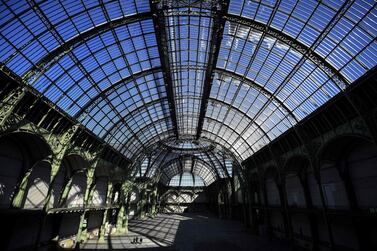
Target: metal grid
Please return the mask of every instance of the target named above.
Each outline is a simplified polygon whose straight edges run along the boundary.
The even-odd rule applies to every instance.
[[[184,173],[177,175],[171,178],[170,183],[169,181],[169,186],[192,187],[201,187],[205,184],[202,178],[201,177],[194,174],[188,172],[184,172]]]
[[[204,181],[205,185],[211,184],[211,183],[220,178],[225,178],[232,177],[232,172],[228,172],[232,167],[232,157],[227,153],[213,147],[208,147],[209,142],[195,142],[198,144],[193,144],[193,141],[176,140],[176,141],[168,140],[161,146],[159,143],[155,144],[154,150],[150,150],[149,155],[142,155],[134,166],[134,175],[139,176],[152,177],[156,176],[161,183],[168,185],[172,177],[184,173],[191,173],[200,176]],[[174,147],[173,142],[177,142]],[[231,163],[226,164],[226,160]],[[203,148],[199,148],[200,144]]]
[[[300,121],[350,85],[363,74],[377,65],[377,6],[376,1],[368,0],[343,1],[231,0],[228,8],[226,2],[206,1],[159,1],[157,9],[151,8],[149,0],[72,1],[46,1],[25,0],[21,1],[2,1],[0,9],[0,62],[24,81],[65,111],[118,151],[133,160],[142,155],[152,145],[173,137],[182,138],[200,136],[231,150],[237,159],[244,160]],[[227,176],[231,170],[225,163],[224,155],[215,153],[212,157],[200,152],[195,157],[206,161],[212,168],[214,179]],[[166,36],[164,40],[159,37],[152,14],[159,15]],[[226,15],[219,16],[218,4],[225,4],[228,10]],[[211,60],[214,44],[220,42],[218,57]],[[217,41],[211,41],[215,29],[224,31]],[[204,166],[193,161],[192,165],[199,174]],[[166,72],[170,74],[172,92],[166,82]],[[145,170],[145,175],[156,174],[156,168],[149,171]],[[210,96],[204,94],[204,86],[209,86]],[[168,66],[161,64],[161,59],[167,59]],[[219,20],[225,20],[225,26],[221,27]],[[200,113],[206,105],[204,117]],[[178,136],[175,131],[175,122],[178,128]],[[209,175],[207,171],[200,176]],[[160,55],[162,50],[167,55]]]
[[[181,11],[187,11],[187,7],[175,8],[168,9],[164,11],[165,23],[165,28],[167,36],[167,40],[170,69],[172,75],[173,89],[174,92],[178,131],[180,135],[195,135],[198,125],[201,103],[201,99],[203,92],[203,86],[205,71],[208,63],[210,43],[210,39],[213,25],[211,16],[213,15],[204,0],[200,2],[192,11],[197,11],[200,15],[186,15],[188,14],[176,15]]]
[[[256,2],[252,1],[230,1],[229,13],[243,17],[265,25],[265,31],[237,23],[227,21],[217,64],[219,69],[212,88],[210,98],[217,99],[208,105],[202,135],[222,144],[224,137],[237,155],[245,159],[293,126],[300,120],[317,109],[342,90],[349,84],[377,64],[377,59],[370,56],[377,52],[376,33],[376,20],[372,18],[376,13],[376,3],[365,1],[347,1],[343,3],[335,2],[326,4],[317,2],[305,1],[290,2],[284,1]],[[323,57],[323,61],[335,69],[336,78],[327,71],[316,61],[312,59],[310,54],[304,53],[267,31],[270,27],[284,33],[308,47],[308,51],[312,51]],[[358,37],[364,37],[355,44],[354,40]],[[226,104],[219,104],[216,100],[223,100]],[[352,72],[346,72],[348,67],[352,67]],[[344,83],[338,83],[337,79],[345,80]],[[347,22],[349,34],[345,34]],[[337,37],[342,42],[335,44]],[[247,87],[251,82],[254,87]],[[356,48],[350,49],[354,43]]]

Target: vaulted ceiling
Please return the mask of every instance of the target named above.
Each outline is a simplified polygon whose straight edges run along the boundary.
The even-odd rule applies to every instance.
[[[197,0],[86,0],[78,1],[23,0],[19,1],[2,1],[0,8],[0,54],[1,68],[9,70],[21,77],[23,82],[33,88],[116,150],[133,162],[152,146],[169,139],[197,142],[203,139],[229,149],[238,160],[244,160],[303,119],[337,94],[343,91],[357,79],[377,64],[377,2],[372,0],[341,1],[283,0],[256,1],[246,0],[201,1]]]

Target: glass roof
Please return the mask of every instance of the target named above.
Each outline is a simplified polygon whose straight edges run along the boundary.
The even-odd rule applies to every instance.
[[[199,186],[207,186],[219,179],[225,179],[232,178],[234,170],[240,170],[240,164],[232,154],[219,146],[213,145],[217,143],[205,142],[212,145],[201,148],[179,148],[166,144],[155,144],[152,151],[150,148],[149,151],[139,156],[132,166],[132,175],[136,177],[147,177],[152,179],[165,185],[169,185],[171,180],[175,176],[179,177],[183,173],[188,173],[200,177],[203,181],[203,185]]]
[[[170,140],[172,139],[164,141],[163,143],[164,145],[172,150],[185,152],[186,151],[196,151],[201,150],[205,151],[206,149],[209,150],[213,147],[210,141],[203,139],[198,140],[186,139],[175,140],[177,139]]]
[[[237,159],[244,160],[327,102],[350,85],[377,64],[377,2],[372,0],[339,1],[289,0],[270,0],[266,1],[238,0],[223,1],[171,0],[152,1],[144,0],[109,0],[105,1],[89,0],[76,1],[38,0],[6,0],[0,2],[0,67],[20,76],[24,83],[37,91],[130,160],[135,161],[153,145],[170,140],[188,139],[192,141],[204,139],[223,146],[231,151]],[[202,161],[193,161],[198,170],[195,174],[203,178],[204,183],[208,184],[212,178],[206,178],[209,172],[200,173],[199,169],[205,170],[206,162],[202,152],[193,155]],[[180,162],[172,161],[170,174],[166,176],[166,184],[176,174]],[[154,168],[145,175],[155,174]],[[190,147],[186,143],[182,143],[181,148]],[[218,170],[216,176],[221,177],[222,173]]]
[[[169,186],[192,187],[194,186],[197,187],[201,187],[205,185],[203,180],[201,177],[188,172],[184,172],[184,173],[177,175],[170,179]]]

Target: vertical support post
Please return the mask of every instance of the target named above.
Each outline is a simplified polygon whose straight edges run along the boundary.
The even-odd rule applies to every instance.
[[[86,220],[86,213],[85,211],[81,213],[80,218],[79,224],[78,231],[76,235],[76,247],[78,242],[79,244],[82,240],[82,235],[83,229],[85,226],[86,229],[86,224],[84,225],[84,221]]]
[[[108,219],[109,209],[106,209],[103,214],[102,222],[100,227],[99,236],[99,242],[104,242],[105,233],[108,222],[107,223]]]
[[[124,205],[125,204],[121,203],[121,206],[120,206],[117,218],[117,224],[116,222],[117,229],[117,233],[121,234],[124,233],[123,225],[124,215]]]
[[[71,140],[74,135],[78,129],[80,127],[76,124],[75,124],[66,131],[60,138],[61,142],[53,149],[53,154],[51,164],[50,185],[49,184],[48,194],[45,200],[44,207],[44,211],[46,211],[47,212],[51,205],[50,204],[50,200],[52,195],[54,191],[54,187],[57,175],[66,152],[69,149]],[[68,194],[72,180],[70,180],[68,190],[64,192],[66,192],[65,196],[68,196]]]
[[[76,244],[81,242],[81,241],[86,239],[86,234],[87,230],[86,225],[87,227],[86,221],[85,221],[88,215],[88,214],[85,210],[88,204],[90,197],[90,193],[93,188],[92,184],[93,184],[94,173],[96,165],[98,159],[95,159],[95,164],[90,167],[87,171],[87,182],[84,197],[84,206],[83,204],[84,211],[81,215],[80,217],[80,221],[77,234],[76,235]]]
[[[293,232],[290,213],[288,209],[287,195],[285,187],[285,182],[283,179],[281,182],[277,182],[278,185],[279,195],[281,203],[281,209],[282,209],[284,225],[286,237],[292,244],[293,242]]]
[[[140,199],[138,203],[139,218],[142,219],[145,217],[145,209],[144,211],[145,203],[145,192],[146,194],[145,188],[142,188],[140,194]]]
[[[231,187],[231,196],[229,204],[229,211],[230,219],[234,219],[235,217],[235,212],[234,208],[235,202],[236,197],[235,199],[236,194],[235,196],[235,190],[234,179],[235,178],[231,179],[230,183]]]
[[[131,193],[129,192],[127,196],[125,207],[125,211],[124,216],[123,224],[122,226],[124,230],[124,234],[128,235],[128,225],[129,217],[130,205]]]
[[[264,210],[264,214],[266,218],[265,218],[267,222],[267,234],[269,239],[273,238],[272,237],[272,228],[271,219],[271,215],[269,211],[270,210]],[[263,195],[264,205],[267,209],[268,205],[269,207],[267,197],[266,183],[266,179],[265,178],[259,183],[263,184],[261,186],[262,193]]]
[[[314,214],[310,213],[308,216],[310,227],[311,234],[312,238],[312,249],[314,250],[318,250],[319,248],[319,239],[318,226],[316,221],[316,217]],[[300,179],[300,181],[303,188],[305,199],[306,207],[310,209],[314,208],[313,207],[312,199],[308,184],[306,177],[306,174],[303,178],[301,174]]]
[[[104,241],[105,232],[107,224],[108,219],[109,209],[106,209],[104,212],[102,222],[99,233],[99,240],[100,242]],[[112,189],[113,187],[111,181],[108,181],[107,194],[106,198],[107,204],[111,204],[110,197],[112,193]]]
[[[221,194],[222,192],[221,191],[219,192],[217,197],[218,197],[217,201],[218,209],[218,216],[221,220],[223,218],[222,209],[222,203]]]
[[[16,208],[20,208],[25,195],[26,189],[29,179],[30,176],[33,170],[33,169],[34,166],[27,171],[23,177],[17,190],[16,194],[13,198],[12,203],[12,207]]]
[[[257,232],[258,234],[256,214],[254,210],[253,209],[253,205],[255,205],[255,201],[254,197],[255,189],[251,183],[252,182],[247,182],[249,183],[247,193],[249,204],[248,202],[249,217],[250,217],[249,221],[249,225],[252,233],[256,234]]]
[[[55,155],[53,155],[51,163],[51,167],[50,182],[49,186],[48,191],[47,197],[45,198],[44,207],[44,211],[46,212],[54,205],[51,205],[51,199],[52,195],[54,192],[54,186],[56,177],[61,165],[62,159]],[[58,198],[53,198],[56,199],[60,199]]]
[[[317,184],[319,188],[320,195],[323,208],[323,215],[325,222],[326,225],[328,229],[329,238],[330,242],[330,248],[331,250],[335,250],[334,240],[333,238],[332,229],[328,213],[327,206],[325,202],[324,194],[323,191],[321,183],[320,177],[316,177]]]
[[[67,181],[62,192],[59,202],[60,207],[65,207],[65,205],[69,192],[71,188],[73,179],[73,174]]]
[[[128,221],[129,207],[130,193],[132,186],[132,184],[128,181],[124,181],[121,188],[120,195],[120,206],[118,215],[117,220],[117,233],[120,234],[128,234]]]
[[[156,215],[156,213],[157,209],[156,211],[157,201],[157,186],[156,186],[153,191],[152,194],[152,201],[151,216],[153,219]]]

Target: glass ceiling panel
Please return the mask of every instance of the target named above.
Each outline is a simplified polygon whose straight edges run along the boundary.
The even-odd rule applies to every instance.
[[[141,172],[147,177],[151,177],[156,174],[161,173],[160,183],[167,184],[174,175],[182,174],[186,172],[195,174],[201,176],[204,180],[206,185],[211,183],[219,178],[229,178],[225,160],[229,160],[230,156],[219,148],[219,150],[213,146],[202,149],[195,148],[195,150],[182,148],[182,149],[178,151],[158,143],[155,146],[155,150],[150,150],[150,155],[141,155],[134,166],[134,175],[138,176]],[[146,159],[150,159],[149,163],[150,165],[147,172],[145,167]],[[172,141],[162,141],[164,142],[168,142],[172,143]]]
[[[146,74],[138,74],[143,71],[151,71],[160,67],[160,62],[152,19],[136,21],[127,23],[128,18],[150,10],[148,1],[111,1],[101,4],[94,2],[71,2],[47,1],[36,3],[32,1],[24,2],[24,10],[19,10],[20,4],[3,3],[7,14],[6,22],[0,24],[1,39],[8,51],[2,51],[0,55],[2,62],[32,86],[70,115],[77,118],[81,123],[116,149],[120,150],[126,139],[131,138],[144,123],[152,123],[163,116],[168,110],[165,102],[157,103],[159,99],[167,98],[162,73]],[[169,130],[172,122],[167,118],[165,124],[159,123],[139,137],[144,139]],[[143,146],[143,141],[136,139],[128,149],[123,151],[129,157]],[[20,43],[10,40],[15,37],[12,28],[15,24],[23,28],[18,34]],[[104,28],[105,24],[115,20],[121,24],[116,26],[108,25]],[[143,106],[147,106],[141,115],[135,112]],[[154,101],[156,103],[154,107],[146,105]],[[136,74],[143,75],[139,79],[132,76]],[[56,51],[61,53],[50,56]],[[123,18],[124,24],[118,21]],[[18,10],[20,16],[15,16]],[[120,125],[126,121],[127,125]],[[114,139],[113,134],[119,136]],[[7,46],[12,42],[13,46]]]
[[[209,164],[204,161],[200,159],[193,159],[193,162],[190,163],[190,170],[184,170],[182,173],[182,167],[183,163],[179,160],[175,160],[169,163],[163,170],[163,174],[161,177],[161,182],[164,184],[168,184],[172,177],[177,176],[181,177],[181,174],[183,174],[187,173],[191,175],[193,174],[200,177],[205,182],[203,183],[207,186],[213,182],[217,179],[217,176],[213,168],[211,168]],[[191,169],[192,167],[192,171],[191,173]]]
[[[169,181],[169,186],[175,186],[190,187],[194,186],[197,187],[204,186],[204,182],[202,178],[199,176],[188,172],[184,172],[184,173],[175,176],[171,178],[170,183]]]
[[[45,73],[30,84],[52,101],[58,104],[58,106],[74,116],[94,97],[114,84],[131,75],[160,65],[159,57],[154,33],[152,29],[152,23],[149,19],[141,22],[132,23],[104,33],[87,41],[70,52],[45,71]],[[150,31],[143,34],[143,30]]]
[[[81,114],[79,121],[86,126],[96,134],[102,137],[110,129],[102,127],[102,130],[91,127],[91,125],[99,127],[105,125],[102,121],[104,116],[108,116],[109,112],[117,113],[119,117],[111,119],[112,126],[129,115],[135,116],[146,113],[150,118],[158,112],[155,108],[161,106],[163,99],[166,99],[166,92],[161,71],[156,73],[147,75],[127,82],[120,83],[114,88],[112,88],[101,95],[96,97],[96,99],[92,99],[92,103],[89,109]],[[147,111],[146,107],[150,107]],[[134,129],[134,125],[130,127]]]
[[[377,34],[376,18],[376,1],[368,0],[346,1],[308,1],[304,0],[298,1],[292,1],[284,0],[277,4],[277,1],[230,0],[229,14],[241,15],[246,18],[251,19],[264,24],[269,24],[274,28],[286,34],[304,44],[310,47],[315,44],[315,40],[321,37],[321,33],[336,15],[339,10],[343,10],[344,15],[338,19],[330,30],[313,49],[345,76],[351,83],[377,64],[377,59],[371,55],[376,55],[377,49],[377,44],[375,38]],[[272,9],[274,6],[277,10],[274,16]]]
[[[181,174],[181,179],[180,186],[194,186],[194,179],[192,174],[188,172],[185,172]]]
[[[225,173],[224,172],[222,164],[216,157],[212,151],[211,152],[207,152],[203,153],[204,152],[197,153],[194,155],[198,158],[202,160],[206,163],[214,167],[214,171],[216,171],[217,175],[221,178],[225,178],[227,177]]]
[[[152,144],[158,141],[174,136],[172,125],[170,117],[165,117],[154,121],[150,124],[141,128],[127,141],[123,141],[120,150],[124,154],[131,159],[137,154],[148,145]],[[129,152],[132,154],[125,154]]]
[[[201,134],[217,142],[224,142],[217,137],[224,138],[238,155],[245,159],[290,128],[296,123],[317,109],[342,90],[343,86],[338,85],[319,63],[293,47],[285,41],[271,35],[266,31],[233,22],[227,21],[217,63],[217,68],[225,70],[226,77],[215,75],[205,121],[203,128],[213,134]],[[229,13],[242,16],[256,23],[266,24],[277,30],[286,34],[322,56],[318,49],[327,45],[326,40],[331,38],[331,34],[340,32],[342,20],[346,19],[351,23],[350,16],[357,15],[353,20],[352,29],[362,30],[360,36],[366,36],[365,42],[358,49],[372,51],[376,49],[374,29],[362,28],[358,23],[363,18],[369,25],[376,26],[376,21],[367,16],[376,12],[376,3],[364,1],[357,1],[351,4],[320,3],[315,1],[269,1],[264,2],[244,1],[231,1]],[[364,65],[351,54],[342,52],[344,59],[338,58],[334,61]],[[350,75],[346,77],[346,85],[353,81],[377,64],[374,58],[371,67],[366,67],[354,78]],[[342,73],[342,69],[331,61],[329,53],[323,60],[336,69]],[[239,109],[235,111],[213,100],[211,104],[211,98],[220,100]],[[340,20],[331,21],[338,11],[342,11],[344,15]],[[247,87],[244,82],[249,80],[258,88]],[[327,25],[332,22],[333,27],[325,31]],[[280,18],[279,27],[274,23],[277,18]],[[285,20],[281,19],[285,13]],[[331,50],[336,51],[337,47]]]
[[[170,186],[180,186],[180,181],[181,175],[177,175],[172,178],[171,179],[169,185]]]
[[[201,187],[205,186],[204,180],[199,176],[195,175],[194,175],[194,183],[196,187]]]
[[[33,1],[2,1],[0,28],[2,49],[0,53],[0,60],[18,75],[22,76],[30,69],[38,63],[38,60],[45,56],[63,42],[71,39],[83,32],[108,21],[125,17],[130,15],[149,11],[149,4],[147,0],[109,1],[103,5],[96,1]],[[55,30],[51,33],[51,26]]]
[[[193,171],[193,173],[202,178],[206,186],[207,186],[214,182],[217,178],[216,174],[215,174],[213,169],[210,168],[201,161],[195,161]]]
[[[1,67],[5,66],[36,90],[107,143],[130,159],[134,159],[150,146],[160,141],[176,136],[173,131],[175,121],[170,118],[169,102],[174,102],[179,137],[196,135],[202,102],[208,103],[204,119],[201,137],[209,139],[231,150],[242,161],[316,110],[377,64],[377,2],[372,0],[339,1],[275,0],[264,1],[250,0],[230,0],[227,16],[219,17],[221,1],[176,1],[164,0],[158,3],[158,13],[152,13],[148,0],[68,1],[18,1],[2,1],[0,7],[0,55]],[[212,69],[210,62],[210,53],[216,51],[217,41],[211,41],[213,29],[223,17],[225,24],[217,60],[213,72],[209,100],[203,100],[203,88],[208,69]],[[223,156],[202,156],[196,156],[214,168],[215,178],[227,176]],[[156,36],[153,15],[157,15],[164,26],[165,39]],[[168,69],[161,63],[159,51],[167,52],[161,57],[169,60]],[[165,83],[163,70],[168,70],[173,83]],[[174,97],[167,93],[167,87],[172,87]],[[187,172],[190,165],[184,160],[183,165]],[[191,169],[198,162],[190,159]]]
[[[302,118],[313,111],[339,92],[340,88],[328,77],[326,73],[317,66],[310,59],[304,60],[304,55],[287,45],[268,35],[262,36],[262,33],[245,26],[227,22],[225,31],[229,34],[223,41],[217,66],[245,77],[275,96],[275,99],[285,103],[295,116]],[[293,76],[289,73],[293,71]],[[239,59],[242,54],[242,60]],[[264,103],[271,101],[262,101]]]
[[[192,15],[179,14],[181,10],[184,13],[188,11],[188,7],[181,7],[169,9],[165,12],[165,28],[167,36],[168,53],[170,68],[172,75],[172,80],[177,118],[178,130],[179,134],[184,135],[196,135],[199,118],[205,71],[208,62],[210,43],[213,21],[211,17],[211,9],[205,1],[199,1],[196,7],[192,7],[191,11],[201,13],[198,16]]]
[[[172,177],[180,173],[181,167],[181,162],[178,160],[176,160],[169,163],[168,166],[165,166],[162,171],[161,181],[163,184],[167,184],[167,183],[170,179]]]

